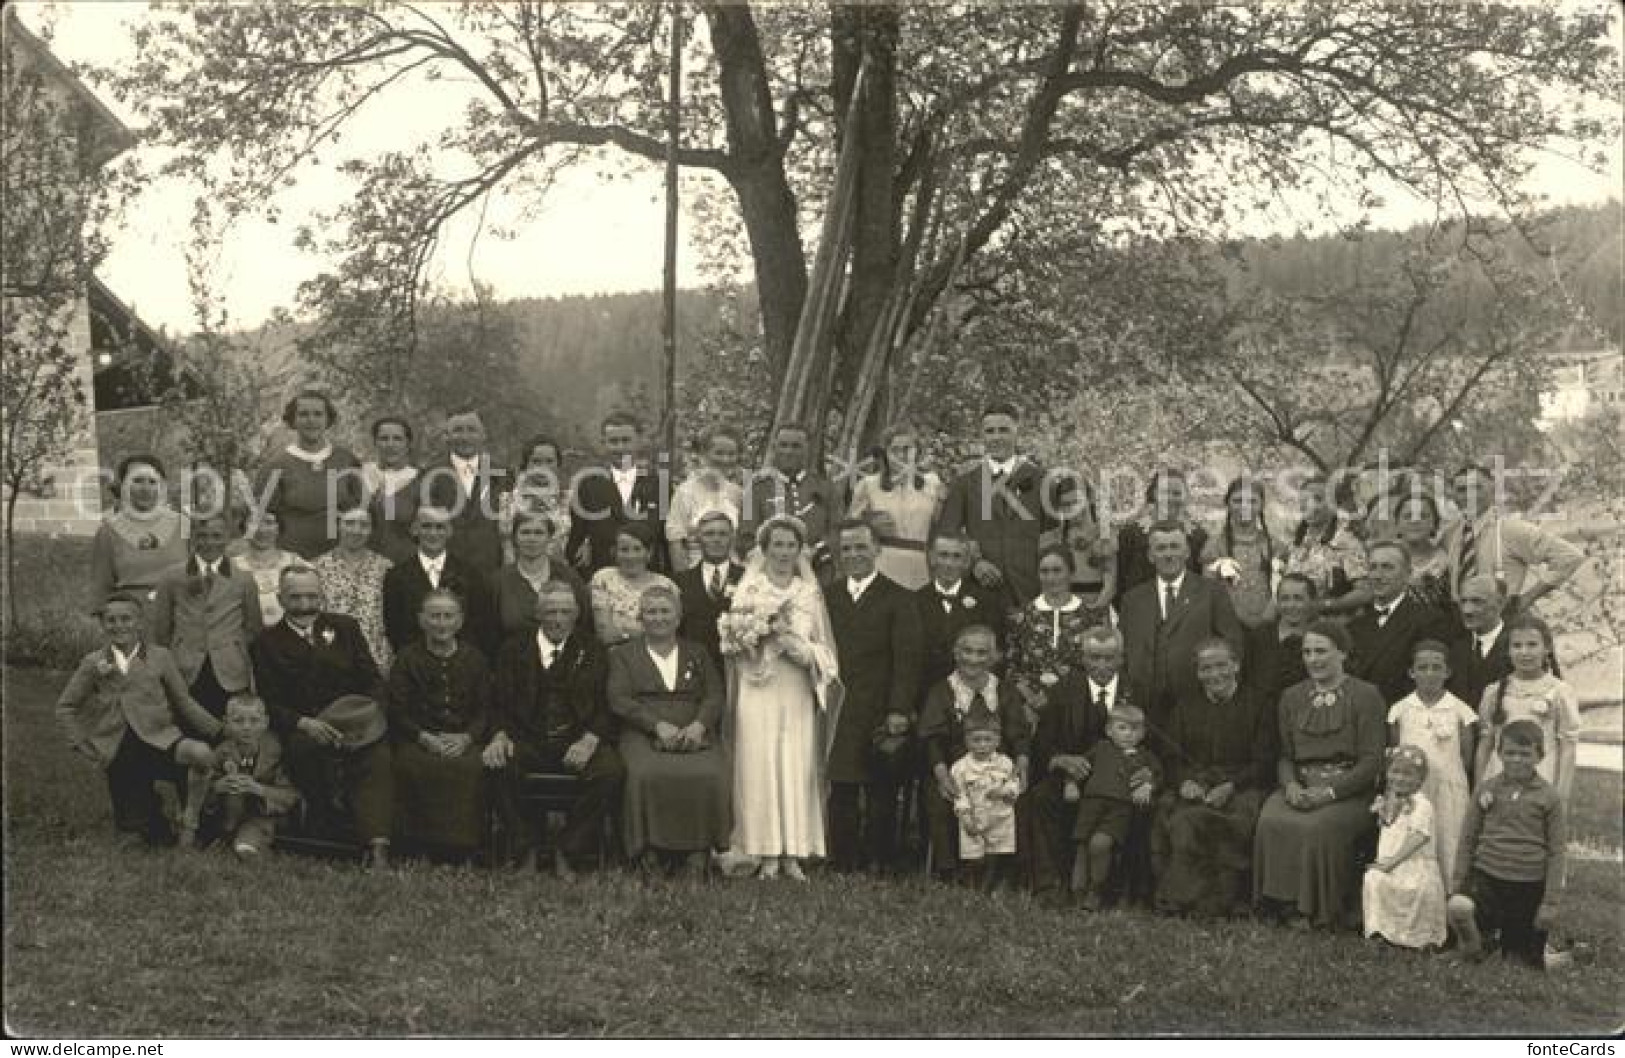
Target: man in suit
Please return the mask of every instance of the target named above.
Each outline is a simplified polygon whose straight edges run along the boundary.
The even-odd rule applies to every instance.
[[[1412,649],[1422,638],[1448,642],[1452,639],[1447,616],[1434,607],[1419,602],[1409,591],[1411,567],[1408,548],[1396,541],[1378,541],[1367,546],[1368,579],[1373,601],[1349,622],[1348,631],[1354,647],[1346,669],[1350,675],[1375,685],[1388,705],[1401,700],[1415,688],[1410,674]]]
[[[682,613],[679,636],[705,647],[718,671],[722,672],[724,667],[720,647],[718,625],[720,616],[729,609],[734,591],[744,572],[743,567],[734,560],[735,531],[732,514],[723,510],[713,510],[700,515],[696,523],[695,534],[701,549],[701,562],[695,566],[672,576],[682,596]]]
[[[913,726],[917,714],[922,646],[918,609],[913,594],[875,570],[879,539],[870,523],[850,519],[840,524],[838,542],[843,577],[829,588],[827,597],[845,695],[828,762],[830,789],[828,808],[830,860],[837,869],[854,870],[862,865],[865,844],[870,865],[882,870],[895,865],[897,831],[896,812],[900,785],[909,778],[893,760],[875,753],[877,738],[892,745]]]
[[[967,536],[977,547],[972,570],[977,580],[987,589],[1003,591],[1007,607],[1017,607],[1038,595],[1037,555],[1043,545],[1061,540],[1067,515],[1076,500],[1075,480],[1069,475],[1053,475],[1016,452],[1020,413],[1008,403],[989,406],[980,420],[986,456],[975,467],[956,477],[949,487],[937,523],[937,531]]]
[[[648,522],[658,542],[666,539],[662,523],[667,497],[660,478],[646,467],[640,466],[638,457],[642,441],[642,427],[638,419],[625,411],[608,414],[600,427],[604,464],[583,469],[573,479],[571,494],[571,525],[566,544],[566,558],[586,577],[614,563],[615,544],[618,528],[630,521]],[[657,546],[651,550],[649,569],[664,573],[669,567],[665,550]]]
[[[252,690],[252,669],[248,646],[263,628],[257,585],[251,574],[238,568],[223,556],[230,535],[224,514],[216,514],[195,518],[191,524],[191,558],[161,575],[156,586],[152,614],[153,641],[170,649],[190,688],[192,697],[214,717],[223,717],[227,700],[235,694]]]
[[[537,598],[538,632],[514,635],[504,645],[495,666],[493,685],[497,730],[482,753],[483,764],[493,771],[495,801],[514,862],[532,865],[543,819],[525,819],[518,799],[524,774],[537,771],[573,773],[579,777],[581,792],[570,809],[555,854],[555,872],[564,879],[573,876],[572,859],[579,862],[599,840],[606,817],[615,809],[626,770],[612,743],[614,728],[604,697],[606,669],[604,653],[594,638],[578,631],[579,606],[572,588],[558,581],[543,586]]]
[[[1524,519],[1503,514],[1496,505],[1499,483],[1488,467],[1471,466],[1458,471],[1452,480],[1454,499],[1463,516],[1444,533],[1451,587],[1459,600],[1462,582],[1475,574],[1489,574],[1500,586],[1510,611],[1523,611],[1573,577],[1584,561],[1584,553],[1568,541]]]
[[[746,479],[742,503],[742,513],[737,550],[744,555],[755,545],[755,535],[760,526],[770,518],[781,514],[797,517],[807,526],[808,559],[822,582],[833,566],[829,534],[846,508],[835,487],[826,477],[806,468],[810,439],[809,429],[799,424],[784,424],[772,437],[769,466]]]
[[[954,644],[960,631],[973,624],[985,625],[994,632],[1000,645],[1004,640],[1007,614],[1002,594],[992,591],[967,575],[971,564],[972,546],[967,538],[955,534],[938,532],[933,534],[927,556],[932,581],[914,593],[922,631],[923,659],[919,691],[921,700],[954,670]]]
[[[1238,662],[1243,658],[1244,634],[1225,588],[1188,570],[1189,546],[1184,525],[1164,521],[1151,525],[1147,540],[1156,577],[1136,586],[1123,596],[1119,624],[1124,642],[1129,680],[1147,689],[1149,701],[1142,703],[1151,732],[1166,730],[1166,721],[1178,696],[1200,692],[1195,670],[1196,647],[1209,637],[1221,637],[1232,645]],[[1155,733],[1151,745],[1156,748]]]
[[[381,739],[359,748],[345,747],[343,731],[321,719],[320,714],[340,699],[358,698],[381,702],[382,680],[357,622],[348,616],[323,612],[321,582],[310,568],[294,567],[284,570],[278,591],[284,619],[259,633],[251,648],[256,684],[269,712],[271,728],[282,739],[286,770],[303,797],[317,830],[330,828],[345,797],[356,836],[367,846],[370,864],[386,866],[393,821],[393,778],[388,739]]]
[[[1485,689],[1510,673],[1512,669],[1503,619],[1505,600],[1496,581],[1489,574],[1474,574],[1463,581],[1459,588],[1457,602],[1467,635],[1451,644],[1449,690],[1475,711],[1479,708]]]
[[[503,544],[498,516],[500,494],[508,488],[507,471],[496,466],[486,448],[486,431],[477,411],[462,408],[449,416],[446,422],[449,451],[447,457],[423,469],[420,502],[450,512],[452,519],[451,553],[485,579],[493,576],[503,563]]]
[[[434,589],[451,590],[461,598],[465,612],[464,637],[489,658],[497,651],[496,622],[487,581],[478,571],[451,551],[449,545],[456,537],[453,516],[445,509],[425,505],[416,511],[411,530],[418,547],[415,556],[391,567],[385,574],[382,586],[385,634],[396,656],[422,635],[418,617],[423,599]]]
[[[1104,735],[1107,716],[1113,706],[1143,703],[1145,696],[1123,673],[1124,643],[1118,630],[1101,624],[1085,632],[1082,645],[1082,670],[1074,669],[1048,690],[1032,739],[1030,785],[1017,801],[1018,849],[1036,894],[1047,903],[1064,905],[1069,891],[1075,847],[1072,837],[1079,799],[1067,799],[1066,786],[1070,782],[1079,788],[1088,771],[1085,755]]]

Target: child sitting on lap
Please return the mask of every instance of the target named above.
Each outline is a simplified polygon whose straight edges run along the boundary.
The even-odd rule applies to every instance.
[[[1376,859],[1368,866],[1363,883],[1364,932],[1367,937],[1380,936],[1394,946],[1422,948],[1441,946],[1446,938],[1444,884],[1435,850],[1435,818],[1433,806],[1422,789],[1428,772],[1427,755],[1415,745],[1401,745],[1394,750],[1388,766],[1386,791],[1373,806],[1381,827]]]
[[[270,850],[279,817],[285,815],[298,800],[297,791],[285,776],[281,766],[281,745],[275,734],[269,731],[265,702],[252,695],[236,695],[227,702],[224,721],[225,736],[206,761],[191,768],[184,824],[179,843],[184,847],[195,846],[198,830],[205,817],[217,818],[219,830],[238,858],[251,859]]]
[[[1106,726],[1107,738],[1091,748],[1086,756],[1089,772],[1082,789],[1073,837],[1078,847],[1073,879],[1074,892],[1082,893],[1081,906],[1087,910],[1099,910],[1114,851],[1127,837],[1135,808],[1148,808],[1162,774],[1160,765],[1149,751],[1141,747],[1146,731],[1144,713],[1137,707],[1124,704],[1110,711]]]
[[[1521,719],[1507,722],[1498,735],[1499,773],[1484,781],[1469,805],[1449,901],[1449,922],[1461,941],[1461,953],[1470,960],[1484,957],[1487,945],[1498,945],[1502,954],[1539,969],[1546,965],[1546,933],[1536,922],[1559,883],[1564,845],[1564,807],[1555,787],[1536,772],[1545,750],[1544,733],[1536,722]]]
[[[951,766],[950,773],[957,796],[953,807],[959,823],[959,859],[969,882],[991,890],[1005,881],[1016,851],[1015,802],[1021,791],[1017,769],[1012,759],[1000,752],[1000,730],[997,718],[990,713],[977,713],[966,718],[964,733],[966,754]]]

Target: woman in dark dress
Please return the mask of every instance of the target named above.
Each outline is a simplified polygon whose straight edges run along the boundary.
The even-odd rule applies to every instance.
[[[1282,577],[1276,588],[1275,618],[1247,631],[1245,683],[1261,692],[1263,699],[1273,705],[1286,689],[1309,678],[1302,658],[1302,636],[1317,615],[1317,590],[1313,581],[1302,574],[1290,573]]]
[[[521,510],[513,514],[509,535],[514,560],[504,565],[493,577],[492,588],[503,640],[517,633],[534,632],[536,627],[536,603],[541,587],[551,581],[558,581],[570,586],[585,619],[580,626],[582,632],[591,633],[591,599],[586,584],[575,570],[555,555],[553,547],[557,523],[549,512]]]
[[[462,602],[451,591],[435,590],[426,595],[419,611],[423,637],[406,646],[397,657],[389,674],[388,691],[395,785],[395,825],[401,839],[456,856],[470,856],[480,848],[485,830],[484,772],[480,753],[489,734],[491,672],[479,650],[458,638],[464,619]]]
[[[294,442],[267,462],[256,493],[265,497],[264,508],[277,515],[281,527],[280,547],[310,561],[331,548],[337,511],[358,505],[362,498],[361,462],[346,448],[332,444],[329,434],[337,421],[337,411],[329,398],[318,390],[304,390],[294,396],[284,408],[283,422],[297,433]]]
[[[1201,691],[1180,698],[1169,719],[1165,759],[1167,785],[1159,801],[1153,829],[1153,859],[1158,885],[1155,903],[1160,910],[1192,913],[1208,917],[1245,912],[1251,904],[1245,880],[1250,866],[1255,825],[1265,797],[1273,787],[1277,745],[1274,699],[1241,685],[1235,651],[1227,641],[1216,637],[1198,646],[1195,661]]]
[[[676,638],[681,609],[677,589],[658,583],[644,590],[639,604],[642,634],[610,650],[607,684],[608,706],[625,727],[618,746],[626,769],[623,812],[627,853],[651,866],[658,856],[671,865],[681,859],[690,873],[704,874],[712,851],[727,847],[732,829],[732,764],[718,734],[725,698],[723,684],[704,647]]]
[[[1360,888],[1357,859],[1375,831],[1370,805],[1379,779],[1386,742],[1386,706],[1375,686],[1345,675],[1343,666],[1351,645],[1347,631],[1335,621],[1319,620],[1304,634],[1303,655],[1311,679],[1287,689],[1277,709],[1280,744],[1277,777],[1282,789],[1271,795],[1259,816],[1254,847],[1254,897],[1269,911],[1300,925],[1333,929],[1358,925]]]
[[[365,464],[362,469],[366,504],[372,516],[371,550],[396,563],[412,558],[417,550],[411,527],[419,502],[419,469],[411,463],[414,434],[411,424],[404,418],[390,415],[380,417],[373,422],[371,432],[376,460]]]

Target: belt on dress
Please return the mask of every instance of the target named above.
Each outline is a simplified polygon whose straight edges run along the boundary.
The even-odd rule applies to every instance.
[[[1300,763],[1296,766],[1300,783],[1310,786],[1327,785],[1346,774],[1354,768],[1354,762],[1343,760],[1329,760]]]
[[[889,536],[881,536],[877,539],[882,547],[921,553],[925,553],[927,549],[925,542],[906,538]]]

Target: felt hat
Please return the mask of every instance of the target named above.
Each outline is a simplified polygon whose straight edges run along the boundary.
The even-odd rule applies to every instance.
[[[339,730],[343,736],[342,749],[357,750],[369,747],[382,739],[388,729],[383,711],[376,701],[366,696],[350,694],[337,698],[317,714],[318,719]]]

